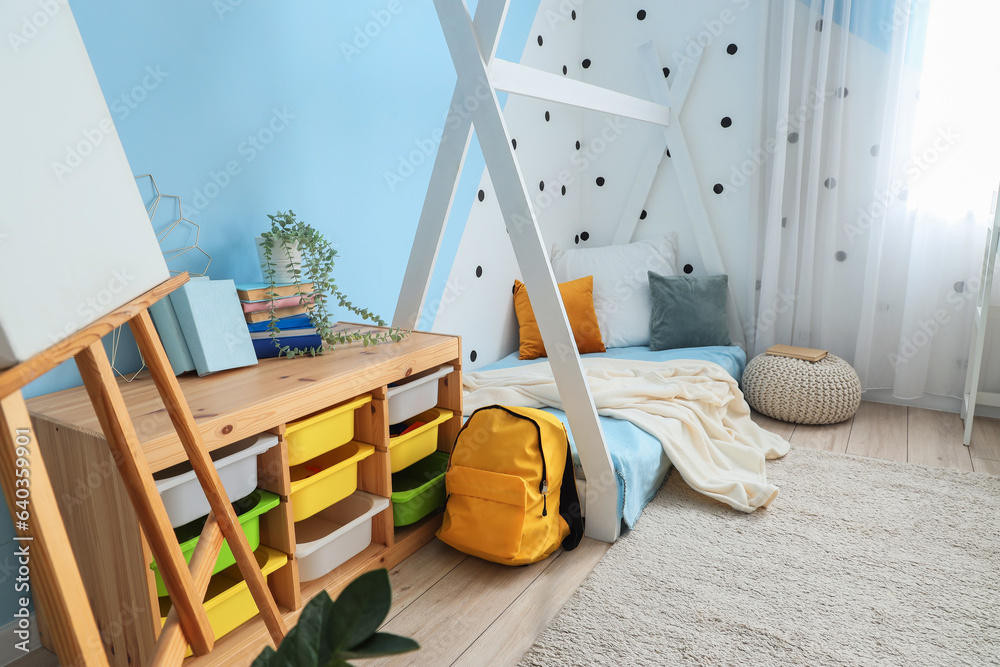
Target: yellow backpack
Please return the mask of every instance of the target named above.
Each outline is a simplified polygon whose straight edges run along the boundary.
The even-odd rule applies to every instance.
[[[442,526],[436,535],[444,542],[465,553],[498,563],[516,565],[532,563],[547,557],[561,545],[567,550],[575,548],[583,535],[583,524],[566,429],[555,416],[537,409],[494,405],[476,410],[459,432],[446,475],[447,502]]]

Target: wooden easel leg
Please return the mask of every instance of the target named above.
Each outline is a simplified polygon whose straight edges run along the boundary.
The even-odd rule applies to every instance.
[[[136,433],[102,344],[99,340],[76,355],[77,366],[86,387],[143,531],[150,545],[174,607],[178,610],[184,633],[196,654],[202,655],[210,651],[214,644],[214,637],[200,597],[192,588],[188,568],[147,464],[143,457]]]
[[[279,645],[287,630],[257,562],[222,485],[217,471],[205,447],[203,439],[171,367],[148,312],[144,309],[130,320],[130,327],[178,435],[204,491],[220,528],[230,547],[275,645]]]
[[[21,394],[19,390],[0,400],[0,484],[15,524],[18,540],[26,554],[28,574],[24,582],[11,582],[12,590],[15,583],[26,583],[47,615],[49,631],[61,663],[65,665],[108,665],[104,649],[57,504],[56,498],[34,435],[28,411]],[[18,489],[27,489],[27,497],[19,497]],[[22,479],[30,480],[28,487],[17,483]],[[16,503],[27,500],[23,507]]]

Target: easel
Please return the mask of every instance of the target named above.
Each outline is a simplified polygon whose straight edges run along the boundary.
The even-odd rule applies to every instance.
[[[63,665],[108,665],[105,653],[46,469],[33,435],[30,417],[20,389],[67,359],[74,357],[141,526],[170,595],[172,607],[153,652],[153,665],[180,665],[188,643],[196,656],[210,652],[215,640],[202,603],[223,539],[227,540],[276,647],[286,634],[286,627],[228,499],[146,309],[189,280],[186,273],[170,279],[29,360],[0,373],[0,480],[8,507],[15,522],[16,540],[30,549],[30,587],[44,612],[59,659]],[[188,568],[139,445],[138,439],[100,338],[128,322],[174,427],[212,508]],[[17,484],[27,470],[28,487]]]

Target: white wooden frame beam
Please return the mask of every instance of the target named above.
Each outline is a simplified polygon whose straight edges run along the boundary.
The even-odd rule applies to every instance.
[[[466,98],[460,85],[456,83],[425,199],[394,314],[392,326],[407,329],[417,328],[424,308],[431,279],[471,140],[473,129],[471,116],[464,110]],[[479,43],[491,60],[496,52],[509,4],[509,0],[480,2],[477,8],[474,24],[475,33]]]
[[[434,0],[435,5],[458,76],[460,88],[468,94],[486,85],[491,98],[470,112],[517,261],[530,294],[551,367],[587,478],[586,535],[607,542],[616,541],[620,531],[620,522],[617,511],[617,481],[598,416],[551,266],[547,250],[530,203],[530,197],[512,148],[500,105],[490,80],[486,58],[480,49],[473,23],[464,0]],[[480,5],[498,3],[502,0],[480,0]]]
[[[622,213],[613,241],[613,245],[623,245],[631,242],[639,222],[639,217],[647,202],[661,165],[669,147],[664,133],[656,133],[641,161],[634,185]],[[703,51],[699,51],[690,65],[681,68],[676,72],[673,85],[668,88],[669,96],[672,103],[670,107],[678,121],[685,104],[696,73],[702,58]],[[653,48],[651,41],[638,48],[641,57],[648,57],[648,52]]]
[[[618,92],[501,59],[494,58],[489,67],[490,82],[496,90],[634,119],[663,126],[670,125],[670,108]]]
[[[660,128],[671,151],[670,163],[674,166],[705,269],[710,274],[726,273],[723,261],[705,202],[690,150],[687,144],[678,112],[672,124]],[[648,41],[638,49],[653,101],[665,106],[673,107],[674,98],[671,90],[662,74],[662,63],[653,43]],[[730,331],[734,338],[733,342],[745,347],[746,339],[731,285],[728,291],[727,314]],[[683,94],[685,101],[694,75],[693,70],[689,76],[678,81],[677,92]]]

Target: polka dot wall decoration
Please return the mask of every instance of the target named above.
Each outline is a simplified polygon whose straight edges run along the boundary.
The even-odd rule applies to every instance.
[[[479,190],[478,195],[478,201],[483,202],[485,198],[485,193],[483,190]]]
[[[538,186],[540,191],[544,191],[545,187],[544,181],[540,181]]]
[[[590,59],[584,59],[581,64],[584,69],[588,69],[591,65],[592,64]]]
[[[662,70],[663,74],[665,78],[669,77],[671,71],[669,67],[664,67]]]
[[[515,151],[517,148],[517,142],[516,138],[512,138],[511,142],[512,146],[512,147]]]
[[[562,68],[562,73],[565,75],[569,74],[568,73],[568,67],[565,65],[563,65]]]
[[[735,55],[738,50],[738,46],[734,43],[732,43],[728,45],[727,49],[727,53],[730,55]]]
[[[847,253],[843,251],[837,251],[835,254],[835,258],[837,262],[842,262],[846,261],[847,257]]]
[[[870,150],[870,154],[874,157],[878,157],[880,152],[880,146],[876,144],[872,146]]]
[[[645,220],[647,217],[647,211],[643,209],[639,217],[640,220]]]
[[[781,224],[782,228],[786,228],[788,219],[787,217],[783,217],[781,221]]]
[[[581,148],[581,143],[580,141],[576,141],[575,146],[576,150],[580,150]]]
[[[585,242],[589,240],[590,237],[589,232],[583,231],[580,235],[580,239]]]
[[[836,188],[837,184],[837,180],[833,177],[829,177],[824,183],[824,184],[827,189],[832,189]]]
[[[470,353],[470,361],[475,362],[478,356],[478,354],[476,350],[472,350]]]
[[[647,15],[647,14],[645,10],[639,10],[637,13],[636,18],[640,21],[644,21]]]
[[[717,194],[722,194],[724,191],[724,187],[721,183],[717,183],[713,188],[713,191]]]
[[[720,123],[723,128],[727,128],[731,127],[733,123],[731,118],[727,116],[721,119]]]
[[[579,244],[580,241],[580,237],[578,233],[575,237],[574,242],[575,244]]]
[[[475,272],[475,274],[477,278],[481,278],[483,274],[483,271],[482,266],[477,266]]]
[[[538,46],[542,46],[543,44],[543,37],[540,35],[538,35],[537,40]]]
[[[842,99],[847,97],[849,93],[849,90],[845,87],[841,87],[837,89],[837,97]]]
[[[597,177],[596,182],[597,186],[602,187],[604,186],[606,181],[604,177]]]
[[[686,274],[690,274],[693,273],[693,266],[689,264],[686,264],[683,268],[683,272]]]
[[[666,151],[666,156],[667,158],[671,158],[671,153],[668,147]]]
[[[798,142],[799,138],[799,133],[797,132],[793,132],[788,135],[788,142],[794,144]]]
[[[567,193],[567,189],[565,185],[564,184],[561,188],[561,192],[562,196],[565,196]]]
[[[820,32],[822,31],[824,27],[824,23],[823,19],[819,19],[816,23],[815,25],[815,29]]]
[[[577,12],[574,10],[572,10],[571,15],[572,20],[574,20],[574,22],[577,18]]]
[[[551,116],[549,111],[546,111],[544,115],[545,121],[548,122],[551,120]]]

